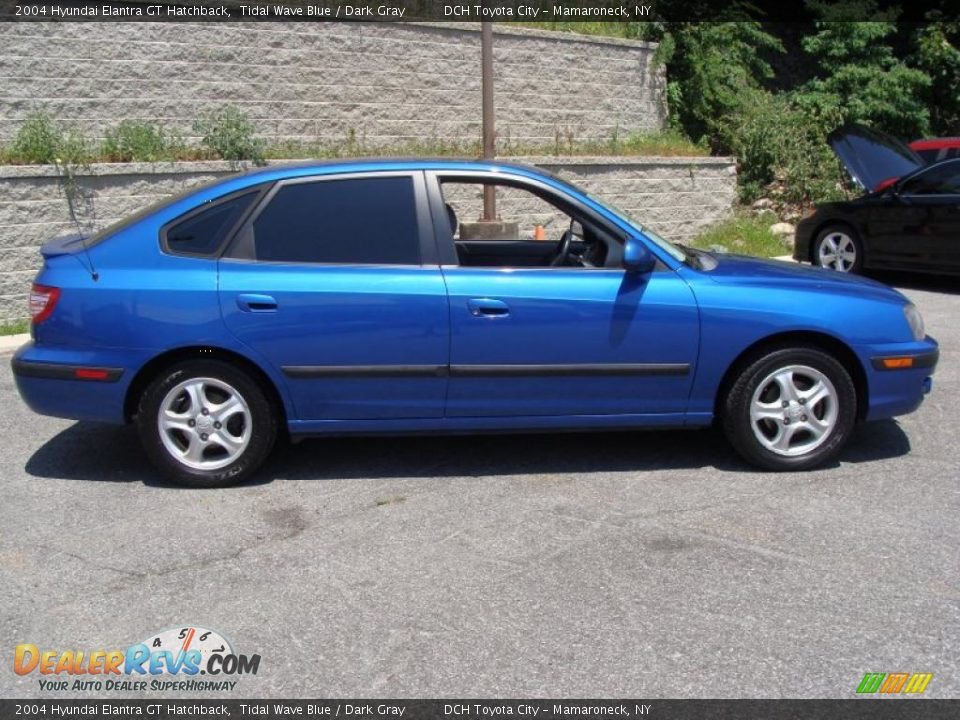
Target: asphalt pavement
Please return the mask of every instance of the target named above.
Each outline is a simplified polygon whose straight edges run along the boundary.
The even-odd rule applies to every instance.
[[[204,697],[851,697],[865,672],[931,672],[927,697],[960,697],[960,433],[960,282],[890,278],[916,302],[943,350],[932,393],[915,415],[862,426],[838,463],[815,472],[770,474],[746,467],[714,431],[313,440],[283,449],[257,484],[210,492],[166,486],[148,465],[132,429],[52,419],[31,414],[14,391],[7,358],[0,365],[0,627],[0,697],[143,697],[135,691],[41,691],[37,673],[20,677],[13,672],[14,645],[32,642],[42,650],[121,649],[168,628],[195,626],[219,630],[239,653],[261,655],[258,674],[239,677],[231,693],[184,693]]]

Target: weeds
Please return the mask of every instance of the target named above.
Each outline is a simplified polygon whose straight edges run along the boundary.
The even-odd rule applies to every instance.
[[[230,161],[251,161],[255,164],[264,164],[264,141],[255,135],[255,127],[246,114],[234,106],[228,106],[194,122],[194,130],[201,138],[201,144],[217,157]]]
[[[46,114],[38,111],[28,114],[5,154],[14,164],[51,164],[58,158],[65,163],[82,164],[88,161],[92,155],[89,142],[75,130],[64,130]]]
[[[158,125],[142,121],[124,120],[115,128],[107,131],[101,147],[101,157],[108,162],[153,162],[176,159],[186,152],[185,144],[180,137],[166,132]]]

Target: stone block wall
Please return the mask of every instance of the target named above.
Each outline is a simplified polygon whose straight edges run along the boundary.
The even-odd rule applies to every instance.
[[[419,23],[150,23],[0,23],[0,143],[11,139],[27,113],[39,109],[95,139],[122,119],[157,121],[195,143],[194,119],[231,103],[247,113],[267,142],[300,141],[342,142],[350,136],[372,148],[413,140],[476,141],[480,134],[481,105],[479,24]],[[664,70],[653,61],[656,44],[502,27],[495,32],[495,101],[500,142],[546,145],[561,139],[598,139],[663,128],[666,115]]]

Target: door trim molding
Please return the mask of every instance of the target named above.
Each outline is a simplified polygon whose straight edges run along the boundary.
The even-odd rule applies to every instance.
[[[288,377],[296,379],[402,377],[527,377],[584,376],[684,376],[690,373],[690,363],[578,363],[574,364],[475,364],[437,365],[307,365],[283,366],[282,371]]]

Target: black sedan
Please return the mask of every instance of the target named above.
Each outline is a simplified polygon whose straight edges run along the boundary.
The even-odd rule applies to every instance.
[[[851,125],[835,131],[828,137],[828,142],[854,180],[869,192],[853,200],[818,204],[813,213],[797,224],[794,258],[838,271],[856,273],[868,269],[887,269],[960,275],[960,158],[949,159],[927,165],[915,151],[896,139],[863,126]]]

